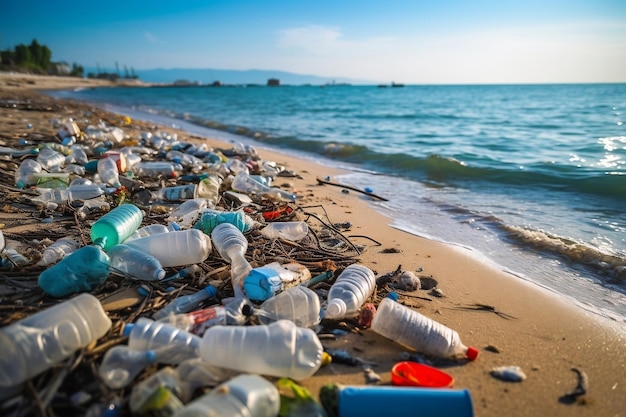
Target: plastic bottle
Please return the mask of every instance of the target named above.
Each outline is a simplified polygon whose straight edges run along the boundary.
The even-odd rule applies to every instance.
[[[273,222],[268,224],[260,230],[260,233],[267,238],[272,239],[282,238],[287,240],[296,241],[300,240],[307,236],[309,230],[308,223],[301,221],[296,221],[294,222]]]
[[[158,320],[170,314],[176,314],[187,313],[197,309],[205,300],[216,297],[217,289],[213,286],[209,285],[201,290],[189,295],[179,296],[153,315],[153,320]]]
[[[141,351],[129,349],[128,346],[118,345],[109,349],[105,354],[99,368],[99,374],[106,385],[113,389],[118,389],[126,386],[146,367],[156,362],[157,355],[154,350]]]
[[[193,228],[201,230],[208,235],[211,235],[214,228],[218,225],[224,223],[229,223],[235,226],[243,233],[245,233],[251,229],[255,224],[254,220],[242,211],[241,210],[235,211],[230,211],[226,212],[208,209],[210,210],[204,210],[199,220],[194,224]]]
[[[209,416],[232,417],[275,417],[279,414],[280,404],[280,395],[275,385],[262,377],[257,375],[240,375],[215,388],[211,392],[191,402],[183,409],[175,413],[173,417],[194,417]]]
[[[110,259],[110,270],[114,272],[119,272],[137,279],[151,281],[157,281],[165,278],[166,273],[158,259],[153,256],[134,247],[123,244],[119,244],[110,248],[108,252]]]
[[[277,188],[272,188],[262,184],[254,179],[248,174],[244,172],[240,172],[236,176],[231,185],[231,188],[236,191],[242,192],[248,194],[258,194],[260,195],[276,201],[293,202],[296,200],[296,196],[293,194]]]
[[[123,242],[129,236],[140,226],[143,219],[143,212],[133,204],[121,204],[103,216],[94,223],[91,228],[90,233],[92,242],[101,237],[104,241],[104,249],[107,250],[113,246]]]
[[[253,269],[245,257],[248,245],[247,239],[237,227],[230,223],[223,223],[216,226],[211,233],[211,237],[216,249],[222,258],[231,265],[231,281],[236,297],[243,297],[243,292],[242,287],[245,276]]]
[[[197,197],[197,184],[188,184],[186,185],[181,185],[170,187],[161,188],[161,189],[153,193],[155,199],[166,201],[174,201],[172,202],[183,201],[193,199]]]
[[[168,267],[188,265],[203,262],[209,255],[212,249],[212,245],[210,237],[199,230],[193,229],[174,231],[167,233],[152,235],[130,241],[126,243],[152,255],[159,260],[164,268]]]
[[[183,314],[175,314],[171,313],[159,319],[159,322],[166,323],[199,336],[202,336],[208,328],[219,325],[241,325],[245,324],[247,317],[243,311],[246,304],[246,299],[240,298],[227,303],[224,305],[218,305],[198,310]]]
[[[186,200],[175,208],[170,214],[166,220],[176,222],[184,229],[189,229],[195,224],[202,214],[202,211],[208,207],[208,203],[206,199],[202,198],[193,198],[195,199]]]
[[[155,178],[159,176],[162,176],[166,178],[175,178],[180,175],[180,171],[174,163],[159,161],[145,161],[143,162],[139,162],[132,166],[132,172],[138,177],[148,177]]]
[[[61,169],[65,162],[65,156],[61,153],[47,147],[43,147],[39,152],[37,158],[37,162],[39,162],[44,169],[50,172],[57,172]]]
[[[52,243],[52,244],[45,248],[42,254],[42,259],[36,264],[40,266],[47,266],[57,262],[66,256],[80,248],[80,243],[76,240],[70,237],[63,237]]]
[[[337,278],[335,282],[330,288],[327,299],[328,303],[325,309],[324,318],[333,319],[337,319],[352,315],[357,313],[359,309],[373,292],[376,285],[374,273],[368,268],[362,265],[356,264],[352,264],[345,269]]]
[[[88,162],[88,158],[85,151],[81,145],[75,144],[70,147],[70,154],[66,158],[66,164],[72,163],[76,163],[82,165],[86,164]]]
[[[104,190],[96,184],[71,184],[68,190],[68,198],[70,202],[78,200],[87,200],[98,197],[104,194]]]
[[[457,332],[389,298],[385,298],[379,305],[371,325],[372,330],[401,344],[405,345],[425,354],[444,358],[458,356],[464,356],[471,360],[475,360],[480,352],[476,348],[464,346]]]
[[[102,181],[107,184],[111,186],[116,188],[120,188],[121,184],[119,180],[119,172],[118,167],[114,159],[108,157],[104,157],[99,159],[97,165],[97,171]]]
[[[207,363],[241,371],[281,377],[287,377],[297,380],[301,380],[311,376],[320,368],[323,348],[315,332],[311,329],[298,327],[292,322],[287,320],[280,320],[268,325],[246,326],[215,326],[210,328],[204,333],[199,351],[200,357],[204,359]]]
[[[0,387],[4,389],[19,384],[53,366],[71,355],[78,349],[84,347],[103,336],[108,332],[112,324],[97,298],[89,294],[82,294],[34,314],[0,329],[0,348],[2,352],[0,356]]]
[[[146,318],[140,318],[134,323],[126,324],[123,329],[123,335],[129,337],[128,344],[129,348],[135,350],[154,350],[158,352],[160,349],[169,348],[169,355],[159,354],[159,363],[172,364],[177,364],[187,359],[198,357],[198,350],[202,340],[201,338],[195,335],[168,324],[154,321]]]
[[[35,174],[42,172],[42,167],[40,163],[33,159],[25,159],[20,165],[17,169],[15,173],[15,185],[19,188],[23,189],[29,186],[37,183],[37,179]]]
[[[289,287],[305,283],[311,279],[310,271],[302,265],[295,263],[289,263],[281,265],[277,262],[273,262],[262,267],[252,269],[243,279],[243,287],[246,294],[251,300],[260,301],[264,301],[272,297],[277,293]]]
[[[320,303],[319,296],[312,290],[304,286],[296,286],[287,289],[263,302],[255,311],[261,323],[266,324],[276,321],[285,319],[293,322],[299,327],[312,327],[316,325],[320,322]]]
[[[214,208],[216,207],[220,197],[220,188],[223,181],[222,177],[216,174],[207,177],[199,181],[197,188],[197,197],[205,199],[209,208]]]
[[[30,199],[30,201],[36,204],[40,203],[42,204],[53,203],[58,205],[65,204],[69,199],[69,191],[66,189],[37,188],[36,188],[35,190],[39,195]]]
[[[109,275],[109,267],[110,259],[103,249],[103,241],[97,238],[93,245],[86,246],[82,247],[64,258],[59,262],[41,273],[38,279],[38,284],[46,293],[58,298],[80,292],[91,291],[105,281]]]
[[[129,237],[124,240],[124,243],[137,239],[144,237],[167,232],[181,230],[177,223],[173,223],[167,226],[160,224],[156,223],[142,227],[141,227],[132,233]]]

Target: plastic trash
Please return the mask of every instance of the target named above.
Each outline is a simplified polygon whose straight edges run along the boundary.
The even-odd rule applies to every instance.
[[[63,258],[79,249],[80,243],[72,237],[63,237],[52,243],[52,244],[45,248],[42,254],[42,259],[36,264],[40,266],[47,266],[57,262]]]
[[[216,174],[213,174],[199,181],[197,188],[197,197],[205,199],[209,208],[215,208],[219,202],[220,196],[220,188],[223,181],[222,177]]]
[[[276,188],[269,187],[257,181],[248,174],[244,172],[240,172],[235,177],[231,185],[231,188],[236,191],[242,192],[248,194],[257,194],[275,201],[294,202],[296,198],[295,194]]]
[[[247,318],[243,311],[246,300],[241,298],[227,303],[224,305],[218,305],[182,314],[169,313],[158,320],[160,322],[169,324],[181,329],[192,333],[201,336],[205,333],[208,328],[219,325],[241,325],[245,324]]]
[[[198,221],[194,224],[193,228],[201,230],[208,235],[211,235],[214,228],[220,224],[229,223],[233,225],[243,233],[247,232],[255,225],[255,221],[242,211],[241,210],[235,211],[230,211],[226,212],[208,209],[204,211]]]
[[[128,237],[124,241],[124,243],[137,239],[144,237],[167,232],[181,230],[177,223],[173,223],[167,226],[160,224],[156,223],[142,227],[141,227],[135,231]]]
[[[266,324],[276,321],[285,319],[293,322],[299,327],[312,327],[316,325],[320,322],[320,303],[319,296],[312,290],[304,286],[299,285],[287,289],[263,302],[255,312],[261,323]]]
[[[174,163],[159,161],[145,161],[137,163],[132,166],[132,172],[138,177],[148,177],[155,178],[161,176],[167,178],[175,178],[180,175],[180,169]]]
[[[119,345],[109,349],[105,354],[99,368],[99,374],[106,385],[113,389],[118,389],[126,386],[146,367],[156,362],[156,352],[153,350],[142,351],[129,349],[127,346]]]
[[[388,298],[384,298],[380,303],[371,325],[372,330],[396,342],[414,349],[419,352],[429,355],[446,358],[448,357],[463,356],[475,361],[480,351],[472,347],[468,347],[463,344],[458,333],[450,328]]]
[[[116,163],[114,159],[106,157],[102,157],[104,158],[99,159],[97,165],[97,171],[102,181],[103,182],[111,186],[116,188],[120,188],[121,184],[119,178],[119,171]]]
[[[260,376],[247,374],[238,376],[220,385],[207,394],[191,402],[183,409],[175,413],[173,417],[221,416],[226,417],[277,417],[280,407],[280,395],[274,384]]]
[[[137,279],[149,281],[157,281],[165,278],[166,273],[158,259],[153,256],[138,249],[124,244],[119,244],[110,248],[108,252],[110,259],[110,271],[117,272]]]
[[[383,415],[389,415],[401,417],[412,417],[418,415],[422,417],[438,417],[443,416],[470,417],[474,416],[472,399],[469,390],[436,389],[390,386],[343,386],[335,384],[330,384],[321,388],[319,396],[321,402],[330,415],[341,417],[379,417]]]
[[[215,227],[211,234],[212,241],[221,257],[231,265],[231,282],[237,298],[243,296],[243,292],[242,287],[245,276],[253,269],[245,257],[248,245],[248,241],[239,229],[231,223],[222,223]]]
[[[296,221],[292,222],[273,222],[268,224],[259,231],[264,236],[270,239],[275,239],[280,238],[293,241],[299,241],[306,237],[309,231],[308,223],[301,221]]]
[[[164,268],[168,267],[188,265],[203,262],[209,255],[212,249],[211,238],[199,230],[193,229],[189,229],[152,235],[126,242],[130,246],[132,246],[152,255],[159,260]]]
[[[195,224],[202,214],[202,211],[208,207],[208,203],[206,199],[202,198],[194,198],[183,202],[174,209],[168,216],[167,221],[172,222],[176,222],[180,225],[182,229],[189,229]]]
[[[215,326],[210,328],[204,333],[199,351],[200,358],[211,364],[241,371],[281,377],[287,377],[300,380],[310,377],[318,370],[321,365],[323,348],[315,332],[311,329],[298,327],[292,322],[287,320],[280,320],[268,325],[246,326]]]
[[[146,351],[151,350],[158,351],[163,348],[168,348],[168,355],[159,354],[159,363],[172,364],[177,364],[187,359],[196,358],[198,355],[198,349],[201,343],[202,339],[195,335],[168,324],[154,321],[146,318],[140,318],[134,323],[129,323],[124,326],[122,334],[129,337],[128,345],[129,349]]]
[[[103,336],[108,332],[112,324],[97,298],[89,294],[82,294],[13,323],[0,329],[0,348],[2,352],[0,356],[0,387],[4,389],[21,383],[55,365],[71,355],[78,349],[84,347]]]
[[[328,294],[327,303],[324,314],[324,318],[333,319],[337,319],[356,314],[359,309],[372,294],[376,285],[374,273],[368,268],[362,265],[356,264],[352,264],[345,269],[337,278],[331,287]]]
[[[65,156],[61,153],[47,147],[43,147],[39,152],[37,157],[37,161],[41,164],[42,168],[50,172],[58,172],[63,166],[65,162]]]
[[[154,193],[154,197],[157,199],[167,201],[183,201],[193,199],[198,197],[197,190],[197,184],[190,184],[186,185],[181,185],[170,187],[166,187],[159,190]]]
[[[16,187],[23,189],[29,186],[37,184],[37,177],[34,175],[41,172],[43,168],[41,164],[34,159],[29,159],[22,160],[22,162],[15,172],[15,183]]]
[[[104,190],[96,184],[77,184],[71,183],[68,189],[68,199],[70,202],[79,200],[83,201],[98,197],[104,194]]]
[[[94,223],[91,228],[90,233],[92,242],[101,237],[104,241],[104,250],[108,249],[113,246],[121,243],[136,230],[137,230],[143,220],[143,212],[133,204],[121,204],[103,216]]]
[[[82,247],[64,258],[59,262],[41,273],[38,279],[38,284],[46,293],[58,298],[75,293],[90,291],[103,283],[109,277],[109,269],[110,259],[103,249],[104,243],[102,239],[96,239],[93,245],[86,246]]]
[[[254,268],[247,274],[243,280],[243,287],[246,294],[251,300],[258,301],[265,301],[272,297],[277,293],[292,286],[303,284],[311,279],[311,275],[309,270],[301,264],[293,263],[289,263],[281,265],[277,262],[273,262],[262,267]]]
[[[216,297],[217,289],[213,286],[209,285],[201,290],[189,295],[179,296],[153,315],[153,320],[158,320],[170,314],[176,314],[187,313],[197,309],[205,300]]]

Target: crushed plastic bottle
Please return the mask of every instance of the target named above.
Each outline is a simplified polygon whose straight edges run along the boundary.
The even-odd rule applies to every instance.
[[[41,260],[36,264],[40,266],[47,266],[57,262],[63,258],[79,249],[80,243],[76,239],[69,237],[62,237],[44,249]]]
[[[34,159],[24,159],[15,172],[15,185],[19,188],[23,189],[29,186],[37,184],[37,178],[35,175],[41,172],[43,168],[41,164]]]

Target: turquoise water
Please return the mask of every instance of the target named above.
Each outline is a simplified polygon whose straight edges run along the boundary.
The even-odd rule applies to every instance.
[[[210,134],[295,154],[350,169],[351,173],[340,178],[345,184],[371,188],[389,202],[370,201],[372,206],[392,218],[393,226],[409,232],[465,247],[518,277],[574,300],[585,309],[623,323],[626,312],[626,130],[623,124],[626,105],[626,84],[589,85],[431,86],[408,86],[401,88],[378,88],[374,86],[337,86],[113,88],[66,92],[61,95],[123,107],[123,111],[150,119],[163,118],[191,130],[206,127],[218,130]]]

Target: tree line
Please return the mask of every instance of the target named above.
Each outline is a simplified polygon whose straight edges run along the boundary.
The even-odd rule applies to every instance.
[[[39,74],[58,75],[64,75],[81,77],[85,76],[84,66],[74,63],[70,66],[66,61],[52,62],[52,51],[45,45],[40,44],[36,39],[33,39],[30,45],[20,44],[11,49],[0,51],[0,70],[5,71],[9,71],[26,72]],[[119,66],[116,61],[116,72],[109,72],[101,71],[98,64],[98,70],[95,74],[91,72],[87,74],[88,78],[108,79],[114,81],[120,78],[135,79],[139,77],[134,73],[134,69],[124,66],[124,77],[120,73]]]

